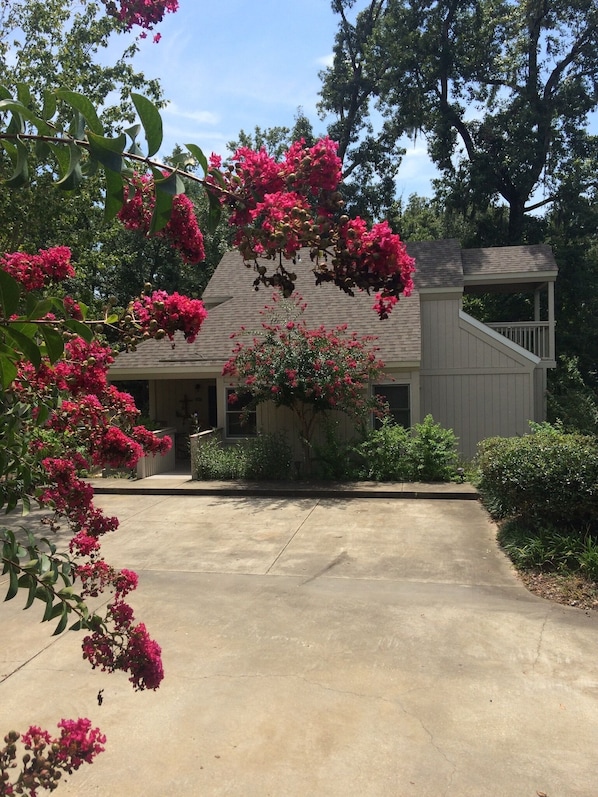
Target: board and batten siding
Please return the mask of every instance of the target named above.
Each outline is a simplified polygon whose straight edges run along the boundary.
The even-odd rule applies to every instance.
[[[529,432],[529,420],[537,420],[538,405],[536,395],[538,358],[494,332],[462,311],[459,297],[448,300],[422,300],[421,305],[422,339],[421,379],[421,407],[423,415],[430,414],[445,427],[452,428],[459,439],[459,447],[463,456],[470,459],[475,455],[477,443],[484,438],[497,435],[512,436]]]

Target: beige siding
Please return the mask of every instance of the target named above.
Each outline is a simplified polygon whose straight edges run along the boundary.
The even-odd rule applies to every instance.
[[[536,366],[533,356],[511,345],[460,312],[460,301],[456,299],[422,302],[421,415],[431,414],[441,424],[454,430],[460,441],[460,449],[463,456],[470,458],[474,456],[478,442],[486,437],[497,435],[510,436],[522,434],[529,430],[528,421],[537,418],[537,387]]]

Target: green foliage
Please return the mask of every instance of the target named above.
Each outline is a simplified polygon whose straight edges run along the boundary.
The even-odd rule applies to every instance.
[[[565,433],[560,427],[542,424],[535,425],[533,433],[519,438],[490,438],[479,445],[477,461],[480,473],[479,490],[488,509],[497,518],[517,517],[527,528],[558,527],[562,530],[589,531],[598,532],[598,437]]]
[[[383,420],[381,427],[370,432],[362,443],[355,447],[355,451],[363,459],[363,464],[360,468],[360,477],[377,481],[449,481],[456,475],[457,455],[457,439],[452,430],[445,429],[428,414],[421,424],[417,424],[410,430],[394,423],[387,418]]]
[[[340,142],[346,174],[356,173],[367,190],[376,176],[383,185],[385,175],[394,177],[401,155],[396,146],[402,135],[425,138],[429,154],[440,172],[453,207],[466,211],[473,207],[487,207],[500,195],[509,207],[508,241],[522,243],[525,214],[539,205],[529,201],[540,185],[545,193],[540,205],[549,203],[574,177],[579,194],[594,181],[596,163],[595,138],[587,133],[588,113],[596,107],[595,77],[598,66],[598,9],[595,2],[514,3],[510,0],[482,0],[452,3],[368,0],[351,19],[352,0],[333,0],[333,8],[340,17],[332,66],[324,71],[321,109],[336,116],[329,132]],[[372,108],[380,112],[381,124],[373,117]]]
[[[564,431],[589,435],[598,435],[598,397],[595,391],[585,383],[579,370],[577,358],[570,358],[562,355],[558,362],[557,369],[549,374],[549,386],[547,396],[547,413],[550,421],[560,423]]]
[[[598,543],[595,536],[568,531],[561,531],[553,526],[531,529],[520,521],[510,521],[505,523],[499,531],[498,540],[517,568],[524,570],[535,569],[561,573],[580,572],[590,579],[598,581]]]
[[[325,481],[341,481],[356,478],[357,474],[355,458],[352,450],[353,446],[343,441],[337,432],[338,424],[328,420],[325,425],[324,432],[324,444],[313,443],[313,474],[315,478]]]
[[[90,628],[101,619],[91,616],[88,608],[73,587],[73,565],[68,556],[56,553],[56,546],[44,537],[38,541],[30,531],[26,532],[27,544],[23,544],[10,529],[3,529],[0,533],[0,538],[3,542],[1,560],[3,564],[2,574],[8,576],[9,584],[5,600],[12,600],[20,589],[26,589],[28,593],[25,609],[30,608],[36,599],[42,601],[45,605],[42,622],[59,619],[54,635],[62,633],[67,626],[70,616],[73,612],[78,618],[73,627],[83,627]]]
[[[213,436],[199,444],[196,463],[199,480],[233,480],[237,479],[258,480],[289,480],[292,476],[292,451],[284,436],[279,434],[265,434],[224,448]]]
[[[416,481],[449,481],[454,477],[457,460],[457,438],[452,429],[446,429],[434,421],[432,415],[427,415],[421,423],[414,426],[414,435],[412,439],[412,457],[416,474]]]

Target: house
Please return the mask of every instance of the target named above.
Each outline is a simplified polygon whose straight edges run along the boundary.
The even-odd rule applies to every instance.
[[[380,321],[372,309],[373,297],[361,292],[352,298],[330,284],[315,286],[307,255],[294,268],[298,275],[297,290],[308,304],[304,317],[309,327],[347,323],[350,331],[378,336],[379,354],[386,364],[388,377],[375,391],[385,395],[395,416],[407,426],[419,422],[427,414],[458,435],[462,456],[473,457],[478,441],[493,435],[510,436],[527,433],[530,421],[544,420],[547,369],[555,366],[554,285],[558,270],[550,248],[544,245],[503,247],[463,250],[456,240],[410,243],[407,250],[416,259],[415,289],[410,297],[402,297],[387,320]],[[140,386],[145,388],[151,417],[176,428],[181,440],[194,429],[194,417],[201,428],[222,427],[224,442],[259,431],[271,432],[293,423],[289,410],[265,405],[258,407],[254,429],[239,426],[238,408],[226,401],[231,385],[220,373],[233,348],[232,333],[241,327],[259,330],[262,318],[260,311],[272,299],[269,289],[253,290],[254,271],[244,266],[239,254],[234,250],[224,255],[203,295],[210,314],[194,344],[149,340],[133,352],[121,353],[110,370],[110,379],[136,394]],[[522,323],[482,323],[462,310],[464,294],[495,293],[529,294],[532,319]],[[340,433],[350,436],[352,428],[343,420]]]

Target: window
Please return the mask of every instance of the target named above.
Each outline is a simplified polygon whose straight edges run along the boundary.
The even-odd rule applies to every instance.
[[[257,419],[256,410],[251,410],[247,413],[247,417],[241,417],[245,408],[249,404],[251,397],[248,393],[238,395],[237,399],[230,402],[230,397],[233,395],[237,396],[235,388],[227,388],[226,393],[226,437],[245,437],[256,436],[257,432]]]
[[[396,422],[406,428],[411,427],[410,406],[410,385],[375,385],[373,388],[373,394],[381,397],[388,406],[390,414]],[[375,422],[376,429],[381,425],[381,420],[376,417]]]

